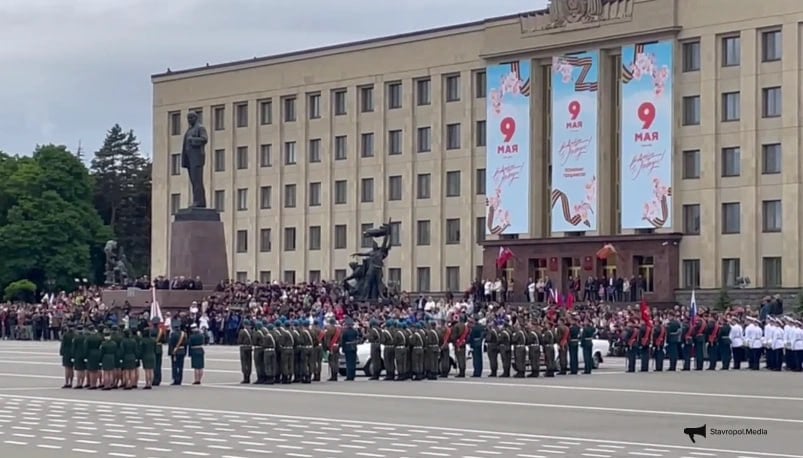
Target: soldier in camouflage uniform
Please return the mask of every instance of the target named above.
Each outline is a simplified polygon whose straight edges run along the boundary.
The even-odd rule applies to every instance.
[[[250,379],[252,371],[253,340],[251,331],[249,329],[251,325],[250,321],[245,320],[242,327],[239,332],[238,337],[238,341],[240,357],[241,369],[243,376],[242,384],[250,384]]]
[[[381,338],[380,342],[383,347],[383,357],[386,374],[384,380],[387,381],[391,381],[395,380],[395,320],[390,319],[386,321],[385,326],[381,333]]]

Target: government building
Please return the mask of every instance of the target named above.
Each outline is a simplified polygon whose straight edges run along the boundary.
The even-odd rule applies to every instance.
[[[294,282],[341,279],[349,274],[353,254],[372,246],[362,232],[390,221],[392,248],[386,262],[385,279],[408,291],[462,291],[476,278],[508,277],[519,295],[530,278],[547,278],[561,291],[573,277],[635,278],[656,301],[670,301],[678,289],[757,288],[767,290],[803,287],[801,226],[801,78],[803,3],[799,0],[552,0],[549,9],[334,46],[153,75],[153,142],[152,275],[168,275],[172,213],[190,204],[189,182],[180,160],[187,112],[198,112],[208,132],[205,175],[209,206],[218,209],[225,227],[229,270],[235,279]]]

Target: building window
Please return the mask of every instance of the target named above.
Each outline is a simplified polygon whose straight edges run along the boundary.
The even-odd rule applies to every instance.
[[[272,278],[271,271],[260,271],[259,274],[259,279],[260,283],[264,284],[268,284],[272,282]]]
[[[235,280],[238,282],[243,283],[247,283],[248,281],[247,276],[247,272],[243,271],[237,271],[235,274]]]
[[[260,209],[270,209],[272,205],[272,186],[262,186],[260,189]]]
[[[476,122],[475,133],[476,137],[475,141],[477,147],[482,147],[486,146],[486,121],[482,120]]]
[[[264,100],[260,102],[260,125],[268,125],[272,124],[272,116],[273,106],[271,100]]]
[[[309,119],[319,119],[321,116],[321,97],[319,93],[308,94],[308,107],[307,107]]]
[[[293,141],[288,141],[284,143],[284,147],[285,165],[294,165],[297,163],[296,150],[296,143]]]
[[[455,149],[459,149],[461,146],[461,131],[459,122],[452,124],[448,124],[446,129],[447,145],[447,149],[451,150]]]
[[[388,286],[392,286],[401,291],[401,268],[388,268]]]
[[[308,249],[311,251],[319,251],[321,248],[321,226],[309,226],[309,238]]]
[[[446,197],[459,197],[461,193],[461,171],[448,171],[446,175]]]
[[[248,250],[248,235],[247,230],[238,230],[236,233],[236,249],[237,253],[246,253]]]
[[[722,234],[736,234],[740,233],[740,203],[736,202],[722,203]]]
[[[699,71],[701,63],[700,44],[699,40],[684,42],[682,46],[683,72],[688,72]]]
[[[180,203],[181,195],[178,193],[173,193],[170,197],[170,212],[171,214],[175,214],[180,208]]]
[[[692,289],[699,288],[700,284],[700,259],[684,259],[682,262],[683,288],[688,289]]]
[[[261,144],[260,147],[260,167],[272,167],[272,144]]]
[[[698,235],[700,232],[700,204],[688,204],[683,206],[683,223],[684,233],[687,235]]]
[[[419,127],[417,130],[417,150],[419,153],[430,152],[431,150],[431,127]]]
[[[389,155],[402,155],[402,130],[392,130],[388,132],[388,147]]]
[[[181,154],[171,154],[170,161],[170,174],[173,176],[177,176],[181,174]]]
[[[308,202],[310,207],[317,207],[321,205],[321,182],[310,182],[309,185],[309,189],[308,194],[309,192]]]
[[[773,144],[768,144],[762,145],[762,174],[776,174],[781,173],[782,157],[781,143],[775,143]]]
[[[741,50],[740,45],[740,36],[729,36],[722,38],[722,66],[725,67],[736,66],[740,65]]]
[[[741,170],[741,162],[740,147],[727,147],[722,149],[722,177],[735,177],[740,176]]]
[[[400,237],[401,233],[401,222],[390,222],[390,240],[391,246],[401,246],[401,241]]]
[[[431,242],[431,224],[429,220],[418,220],[416,223],[416,246],[429,246]]]
[[[486,71],[479,71],[475,73],[475,97],[479,99],[486,97]]]
[[[283,102],[284,118],[284,122],[292,122],[296,121],[297,117],[296,112],[296,97],[286,97]]]
[[[286,184],[284,187],[284,208],[296,208],[296,184]]]
[[[339,205],[347,203],[347,193],[348,195],[347,180],[337,180],[334,184],[334,203]]]
[[[270,228],[264,228],[260,230],[260,252],[270,252],[272,248],[272,243],[271,239],[272,237],[272,233]]]
[[[239,128],[244,128],[248,126],[248,106],[247,102],[245,103],[239,103],[235,105],[235,109],[236,127]]]
[[[214,172],[221,172],[225,171],[225,166],[226,162],[225,151],[224,149],[216,149],[213,154],[214,154],[213,161],[214,159]]]
[[[309,283],[318,284],[321,282],[321,271],[319,270],[310,270],[308,274],[308,278],[307,280]]]
[[[388,109],[398,109],[402,107],[402,82],[394,82],[387,85]]]
[[[480,195],[486,195],[486,169],[482,168],[476,170],[475,183],[475,190],[476,190],[475,194]]]
[[[782,114],[782,94],[781,87],[770,87],[762,89],[762,117],[767,118],[780,117]]]
[[[431,174],[418,174],[417,177],[416,195],[417,199],[429,199],[431,196]]]
[[[738,121],[740,118],[740,93],[737,92],[722,93],[722,122]]]
[[[283,282],[286,284],[291,285],[295,285],[296,283],[296,275],[294,270],[285,270],[283,273]]]
[[[431,80],[428,78],[424,79],[420,79],[416,80],[416,95],[417,105],[420,106],[430,105],[431,101]]]
[[[347,91],[344,89],[333,91],[333,107],[335,116],[341,116],[346,115],[347,111]]]
[[[237,170],[243,170],[248,169],[248,150],[247,146],[241,146],[236,148],[236,154]]]
[[[682,152],[683,170],[683,179],[700,179],[700,154],[699,150],[687,150]]]
[[[485,241],[486,233],[486,217],[477,217],[475,223],[475,239],[476,243],[480,243]]]
[[[361,181],[361,185],[360,194],[362,203],[369,203],[374,201],[374,182],[373,178],[363,178]]]
[[[168,116],[169,120],[169,124],[170,134],[173,136],[181,135],[181,112],[171,112]]]
[[[763,232],[780,232],[782,228],[782,204],[780,200],[770,200],[766,201],[762,201],[762,224]]]
[[[402,175],[398,175],[394,176],[390,176],[388,180],[388,201],[398,201],[402,200],[402,195],[403,191],[402,184]]]
[[[374,133],[362,133],[361,136],[361,143],[360,147],[361,151],[361,157],[365,158],[369,158],[374,156]]]
[[[248,188],[239,188],[237,191],[237,211],[246,211],[248,207]]]
[[[214,131],[221,131],[225,129],[225,108],[221,106],[213,107],[213,115]]]
[[[296,247],[296,229],[293,227],[284,228],[284,251],[295,251]]]
[[[374,227],[372,223],[365,223],[360,226],[361,241],[360,244],[361,248],[371,248],[373,244],[373,238],[365,235],[367,231],[370,231]]]
[[[416,288],[418,292],[429,292],[431,288],[430,285],[430,267],[417,267],[416,276],[417,281]]]
[[[699,94],[694,96],[686,96],[682,98],[683,110],[683,125],[685,126],[700,125],[700,98]]]
[[[366,113],[374,111],[373,91],[373,86],[365,86],[360,88],[360,106],[361,112]]]
[[[782,34],[780,30],[775,30],[771,31],[766,31],[762,33],[762,59],[764,62],[768,62],[781,60],[782,56]]]
[[[460,284],[460,268],[457,266],[447,266],[445,271],[446,283],[446,290],[450,292],[458,292],[462,291],[462,287]]]
[[[460,75],[450,75],[445,77],[446,95],[446,102],[455,102],[460,100]]]
[[[345,160],[347,157],[347,138],[345,135],[335,136],[335,160]]]
[[[309,163],[317,163],[321,162],[321,139],[311,139],[309,142],[308,152],[309,158]]]
[[[334,230],[334,249],[347,249],[347,225],[335,225]]]
[[[737,279],[741,276],[740,271],[740,258],[722,258],[722,284],[728,287],[737,286]]]
[[[221,212],[225,211],[225,190],[216,190],[214,193],[214,207],[216,211]]]
[[[334,272],[335,281],[339,283],[341,283],[345,280],[346,276],[346,270],[344,269],[335,269]]]
[[[460,244],[460,219],[446,219],[446,244]]]
[[[763,282],[765,288],[777,288],[782,287],[782,257],[764,257],[762,260]]]

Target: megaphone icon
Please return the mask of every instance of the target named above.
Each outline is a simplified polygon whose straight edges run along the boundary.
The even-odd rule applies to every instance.
[[[705,424],[701,426],[694,428],[685,428],[683,432],[689,436],[690,440],[694,443],[696,443],[694,436],[697,435],[702,436],[704,439],[706,436],[706,426]]]

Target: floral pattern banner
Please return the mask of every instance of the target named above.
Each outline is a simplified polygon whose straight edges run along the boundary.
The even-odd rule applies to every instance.
[[[645,44],[630,45],[622,48],[621,166],[621,229],[671,228],[671,218],[673,127],[673,42],[664,41]]]
[[[552,136],[551,161],[552,165],[551,216],[551,232],[597,231],[598,118],[598,71],[599,53],[594,51],[553,58],[552,67]]]
[[[487,94],[486,123],[487,127],[486,180],[486,201],[487,205],[486,226],[486,234],[492,235],[513,234],[528,234],[530,230],[530,88],[531,62],[523,60],[511,63],[493,66],[486,68]]]

